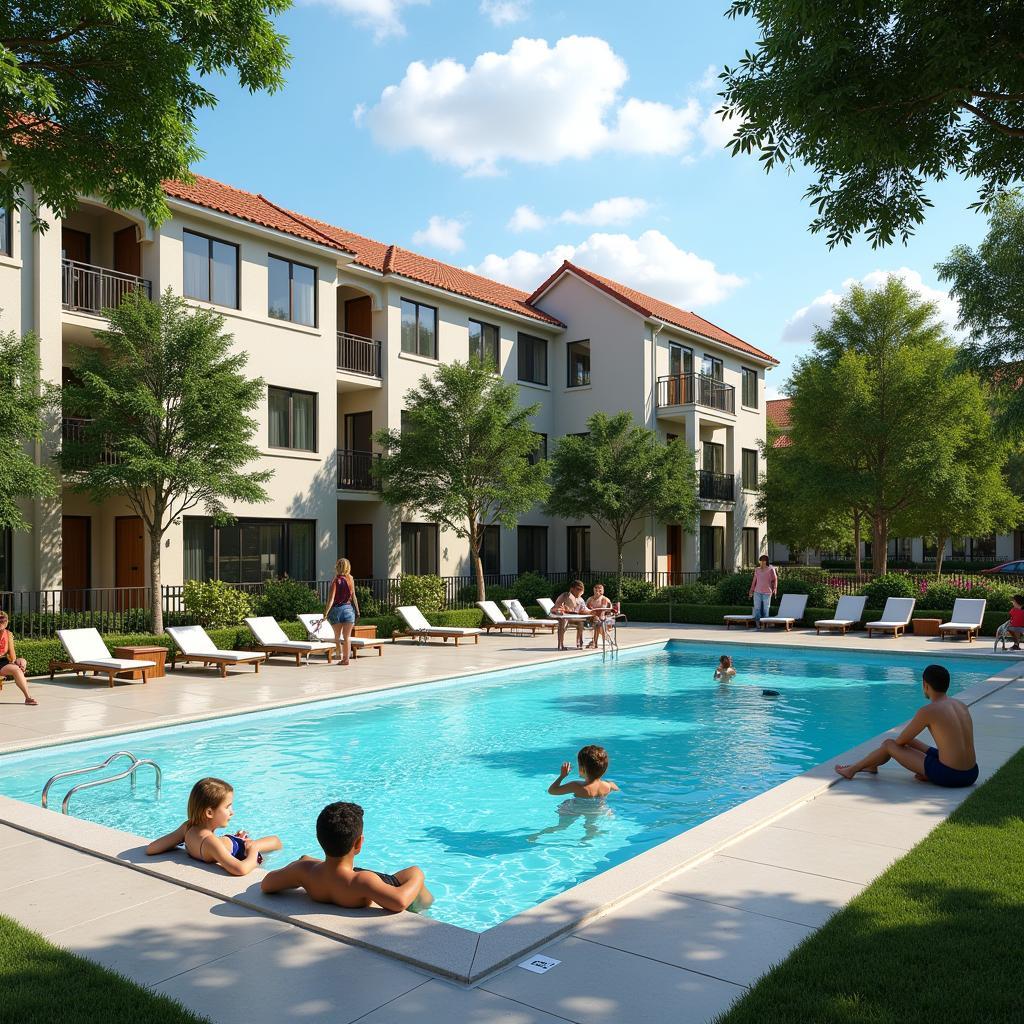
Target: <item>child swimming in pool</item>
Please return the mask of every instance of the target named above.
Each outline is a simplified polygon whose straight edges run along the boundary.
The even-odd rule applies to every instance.
[[[719,664],[714,673],[714,680],[722,682],[730,681],[736,674],[736,670],[733,666],[731,655],[721,655]]]
[[[151,842],[146,849],[147,855],[158,855],[183,844],[189,856],[205,863],[217,864],[231,875],[238,876],[246,875],[261,863],[263,853],[282,849],[282,843],[276,835],[253,839],[242,829],[232,835],[218,836],[216,831],[227,827],[233,815],[233,788],[223,780],[209,777],[198,781],[191,790],[188,802],[188,819],[172,832]]]
[[[571,762],[563,762],[559,776],[548,788],[548,793],[552,795],[570,795],[578,800],[603,801],[612,791],[619,791],[619,787],[612,781],[604,778],[609,762],[607,751],[602,747],[595,745],[587,745],[580,749],[577,756],[579,775],[585,780],[581,782],[574,781],[568,782],[564,781],[571,771]]]
[[[388,911],[425,910],[433,903],[433,896],[427,888],[422,870],[416,866],[406,867],[394,875],[356,867],[353,860],[363,847],[363,808],[355,803],[337,802],[325,807],[318,817],[316,825],[317,839],[327,857],[323,861],[306,855],[280,869],[268,873],[261,882],[262,892],[272,893],[302,887],[315,902],[334,904],[344,908],[364,908],[374,904]]]

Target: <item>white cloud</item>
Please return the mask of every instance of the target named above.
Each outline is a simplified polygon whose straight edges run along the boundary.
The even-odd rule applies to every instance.
[[[647,200],[637,197],[620,196],[597,201],[583,210],[567,209],[554,218],[541,215],[528,204],[517,207],[506,226],[508,230],[519,233],[530,230],[538,230],[552,223],[563,223],[593,227],[622,226],[649,212],[651,205]]]
[[[481,0],[480,11],[490,19],[495,26],[502,26],[522,21],[529,15],[530,0]]]
[[[443,250],[447,252],[459,252],[466,246],[462,234],[466,225],[464,221],[434,215],[430,217],[427,228],[416,231],[412,237],[413,244],[427,246]]]
[[[300,0],[307,5],[326,6],[352,18],[358,25],[371,29],[377,40],[405,34],[405,27],[401,17],[404,8],[411,5],[430,2],[427,0]]]
[[[714,64],[709,64],[705,70],[700,80],[697,82],[696,87],[699,91],[706,92],[714,90],[720,85],[720,81],[718,77],[720,69]]]
[[[387,86],[364,118],[377,142],[388,149],[419,148],[440,162],[450,163],[473,175],[498,174],[504,162],[551,164],[570,158],[585,159],[601,151],[654,155],[684,155],[698,136],[706,109],[693,97],[680,106],[619,95],[628,78],[628,67],[605,40],[594,37],[569,36],[550,46],[544,39],[517,38],[506,53],[481,53],[469,67],[449,58],[430,64],[411,62],[399,84]]]
[[[531,230],[539,230],[547,224],[547,220],[539,214],[529,205],[519,205],[506,225],[507,229],[516,233]]]
[[[946,292],[927,286],[919,272],[906,267],[890,271],[878,269],[870,272],[859,279],[851,278],[844,280],[838,292],[830,289],[815,298],[807,305],[797,310],[785,323],[780,339],[782,343],[797,344],[810,344],[815,327],[826,327],[831,318],[834,308],[855,283],[873,289],[883,286],[889,276],[896,276],[925,300],[935,304],[940,318],[949,333],[955,335],[958,316],[958,304]]]
[[[366,112],[366,106],[362,103],[357,104],[352,113],[353,121],[357,126],[361,125]]]
[[[656,230],[648,230],[635,238],[622,234],[594,233],[579,245],[563,244],[541,253],[519,250],[506,257],[491,253],[469,270],[532,291],[566,259],[663,300],[686,308],[705,307],[723,299],[745,282],[739,276],[720,272],[712,262],[676,246],[668,237]]]
[[[718,108],[714,108],[705,115],[699,126],[700,133],[705,145],[705,153],[722,151],[731,140],[739,124],[739,120],[735,117],[728,119],[723,118],[718,112]]]

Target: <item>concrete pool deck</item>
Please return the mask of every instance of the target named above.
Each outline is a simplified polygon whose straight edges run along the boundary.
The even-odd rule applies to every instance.
[[[590,919],[566,930],[557,898],[493,930],[501,949],[481,936],[430,921],[433,944],[475,942],[467,970],[451,974],[481,980],[468,989],[358,946],[360,935],[329,937],[338,915],[294,897],[264,898],[251,892],[254,878],[232,879],[174,859],[140,862],[134,837],[9,800],[0,800],[0,908],[53,941],[108,965],[218,1020],[445,1021],[702,1021],[718,1012],[958,805],[967,793],[921,786],[898,768],[831,787],[827,771],[815,769],[595,879],[594,899],[570,889],[571,912]],[[383,658],[360,658],[352,669],[278,666],[221,680],[212,673],[180,672],[147,685],[33,682],[41,708],[22,708],[18,691],[0,693],[0,751],[375,689],[559,658],[544,639],[493,638],[472,647],[388,645]],[[991,655],[991,643],[815,637],[799,631],[764,635],[685,626],[628,627],[622,641],[712,640],[730,650],[749,642],[907,653]],[[1024,733],[1024,661],[991,658],[996,683],[982,685],[974,709],[983,780],[1020,747]],[[426,922],[409,914],[385,918],[378,913],[356,922],[368,945],[383,925],[398,945],[419,946]],[[535,949],[563,962],[543,976],[518,969],[518,951]],[[610,900],[604,898],[617,872],[635,877]],[[469,948],[451,948],[453,957],[465,963]],[[31,717],[47,707],[51,715],[42,721]],[[496,970],[513,953],[513,967]]]

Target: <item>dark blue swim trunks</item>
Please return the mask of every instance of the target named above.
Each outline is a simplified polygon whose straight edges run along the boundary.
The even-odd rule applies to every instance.
[[[924,773],[928,780],[937,785],[949,788],[957,788],[971,786],[977,781],[979,770],[977,765],[965,770],[953,769],[942,763],[939,757],[937,748],[931,746],[925,754]]]
[[[403,884],[395,875],[371,870],[373,869],[363,869],[356,866],[354,870],[359,871],[369,870],[377,875],[386,883],[394,887],[399,888]]]

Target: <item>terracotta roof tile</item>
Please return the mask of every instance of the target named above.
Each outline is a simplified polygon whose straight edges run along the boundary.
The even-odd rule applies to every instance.
[[[775,427],[785,428],[791,426],[791,417],[790,413],[792,401],[791,397],[782,399],[768,400],[766,403],[766,414],[767,422]]]
[[[778,360],[694,313],[686,311],[589,270],[580,267],[566,260],[529,298],[530,303],[535,303],[546,290],[566,271],[571,271],[583,279],[600,288],[647,317],[655,317],[725,345],[736,350],[777,365]]]

